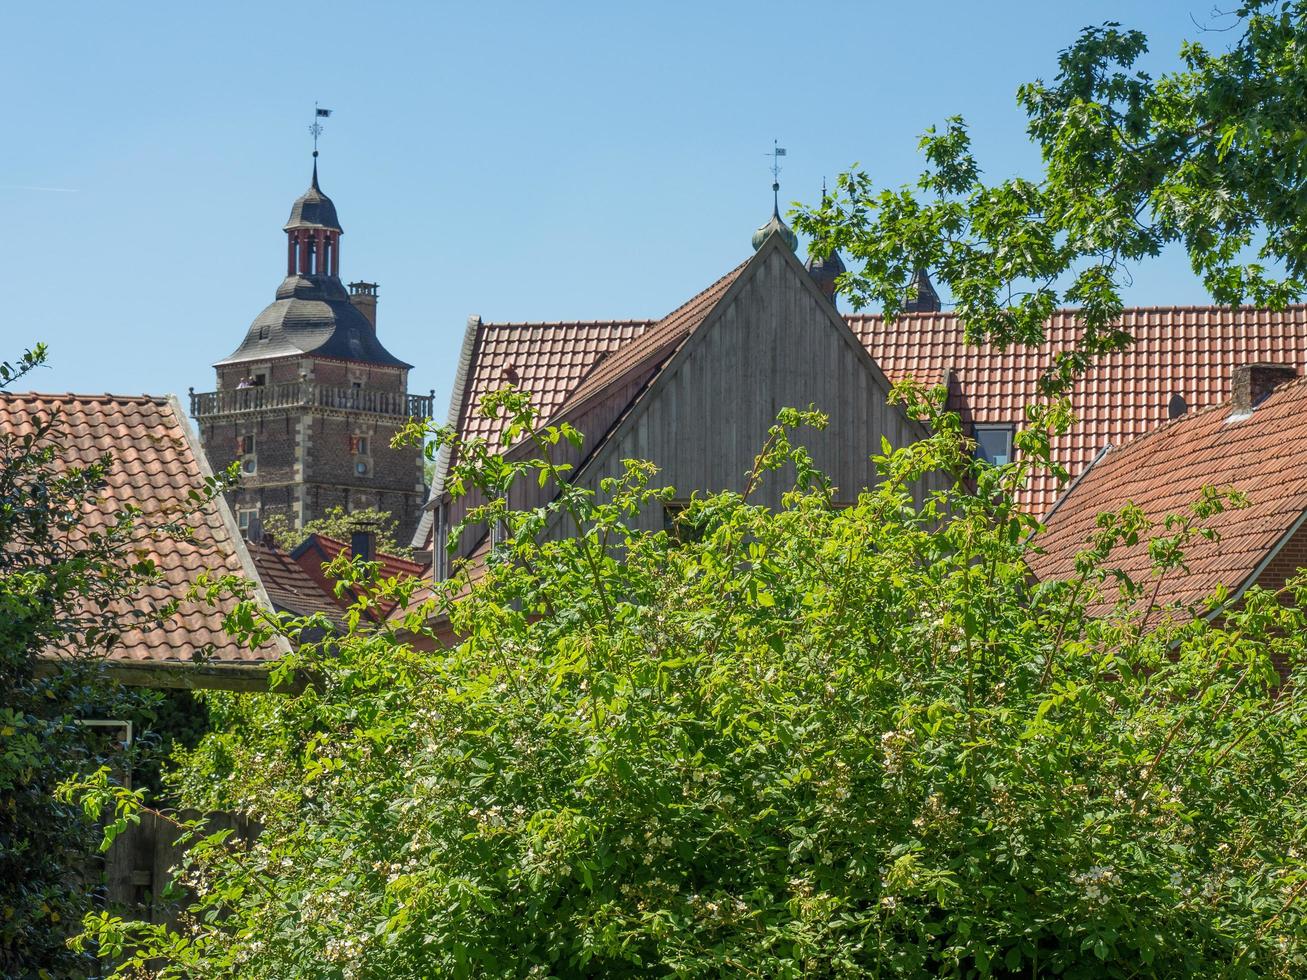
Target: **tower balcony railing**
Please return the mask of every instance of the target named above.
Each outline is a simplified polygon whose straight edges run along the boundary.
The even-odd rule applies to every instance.
[[[433,417],[434,391],[427,395],[420,395],[348,386],[331,386],[302,381],[198,393],[190,389],[190,413],[196,420],[216,416],[236,415],[280,408],[320,408],[358,412],[404,419]]]

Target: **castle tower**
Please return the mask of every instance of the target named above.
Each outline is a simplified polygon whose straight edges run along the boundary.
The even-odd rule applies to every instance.
[[[234,352],[216,363],[216,390],[191,394],[191,407],[211,466],[217,472],[237,461],[243,478],[231,501],[243,531],[252,517],[283,513],[296,525],[318,518],[333,506],[352,511],[371,507],[390,512],[398,521],[401,541],[415,528],[426,495],[420,448],[391,449],[390,438],[411,417],[424,418],[432,415],[432,396],[407,394],[409,364],[393,356],[379,341],[375,324],[377,284],[357,283],[352,297],[340,280],[340,242],[343,232],[333,202],[320,190],[315,150],[311,186],[294,204],[284,230],[287,237],[287,275],[277,290],[275,301],[259,314]]]

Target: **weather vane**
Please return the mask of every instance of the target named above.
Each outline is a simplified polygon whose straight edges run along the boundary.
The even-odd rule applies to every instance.
[[[779,158],[787,156],[786,148],[779,147],[778,140],[774,140],[773,150],[768,155],[772,157],[772,164],[770,168],[775,185],[779,183],[779,176],[781,169],[779,162]],[[774,190],[778,190],[777,186]]]
[[[770,169],[773,176],[774,212],[778,213],[779,175],[781,171],[779,160],[782,157],[786,156],[786,149],[778,146],[778,140],[773,140],[773,150],[768,155],[772,157],[772,164]]]
[[[313,155],[316,157],[318,154],[317,145],[318,139],[323,131],[323,127],[319,121],[319,119],[330,117],[332,110],[328,109],[322,108],[315,101],[315,111],[313,124],[309,127],[309,131],[313,137],[314,145]]]

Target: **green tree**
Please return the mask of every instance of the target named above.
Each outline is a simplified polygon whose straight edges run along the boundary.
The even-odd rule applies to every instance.
[[[129,971],[163,956],[163,976],[1030,976],[1300,976],[1307,965],[1307,928],[1300,907],[1307,739],[1302,682],[1307,620],[1299,605],[1257,592],[1221,626],[1197,617],[1161,634],[1144,631],[1134,586],[1108,617],[1088,618],[1085,601],[1111,592],[1104,563],[1118,542],[1153,532],[1132,509],[1105,521],[1074,582],[1032,585],[1024,563],[1035,522],[1013,506],[1011,493],[1048,447],[1040,429],[1021,432],[1021,461],[995,468],[973,460],[957,419],[920,390],[902,388],[911,410],[932,422],[932,438],[876,457],[880,483],[843,509],[792,434],[794,425],[823,425],[817,413],[785,412],[759,457],[748,491],[695,499],[688,518],[705,533],[694,541],[630,530],[635,514],[671,492],[652,489],[653,466],[634,462],[596,498],[549,463],[551,446],[577,435],[565,427],[538,428],[524,396],[508,391],[489,399],[540,452],[533,461],[490,461],[485,445],[463,446],[455,485],[501,488],[515,480],[554,480],[559,497],[538,511],[514,512],[492,503],[469,518],[504,520],[508,538],[475,585],[457,576],[394,628],[303,647],[281,668],[310,670],[318,685],[297,698],[223,696],[224,726],[189,756],[176,779],[189,805],[241,811],[266,827],[257,843],[230,846],[220,834],[197,840],[182,875],[195,897],[185,935],[100,914],[86,919],[86,930]],[[1241,501],[1215,491],[1163,528],[1172,563],[1213,513]],[[409,643],[435,611],[449,615],[466,642],[427,653]],[[792,466],[799,479],[778,512],[749,503],[752,488]],[[135,805],[90,780],[79,788],[90,807]],[[942,472],[950,478],[924,506],[913,506],[913,487]],[[542,541],[540,530],[554,519],[570,523],[572,536]],[[1281,687],[1273,658],[1292,664],[1291,684]],[[369,568],[340,561],[338,570],[364,582]],[[413,585],[384,586],[403,599]]]
[[[148,526],[134,505],[107,511],[99,506],[103,483],[114,462],[107,456],[87,466],[68,465],[61,449],[69,438],[64,419],[55,413],[30,419],[27,432],[0,432],[0,975],[8,977],[84,975],[95,966],[66,947],[68,932],[89,908],[96,888],[94,858],[101,833],[78,808],[56,799],[54,790],[63,779],[92,771],[109,760],[118,774],[157,764],[141,752],[161,745],[157,722],[169,706],[154,692],[123,689],[104,676],[103,658],[116,644],[130,601],[159,576],[153,562],[139,548],[150,534],[183,534],[182,515],[166,515],[157,526]],[[80,721],[107,718],[132,720],[145,737],[127,754]],[[40,344],[14,364],[0,363],[0,389],[5,389],[44,362],[46,352]],[[65,655],[57,664],[40,656],[52,652]]]
[[[390,512],[371,508],[348,511],[341,507],[328,508],[324,515],[299,527],[293,526],[284,514],[273,512],[263,523],[264,530],[285,550],[293,550],[315,533],[348,542],[355,531],[373,531],[376,535],[376,544],[379,552],[406,558],[412,556],[412,549],[406,545],[401,545],[397,539],[398,522]]]
[[[842,174],[835,195],[795,217],[796,228],[814,236],[818,253],[837,248],[854,261],[840,286],[858,308],[870,303],[896,313],[915,268],[929,268],[952,296],[971,339],[1038,345],[1048,315],[1061,306],[1078,307],[1085,329],[1080,348],[1065,352],[1045,382],[1056,391],[1101,354],[1131,342],[1117,324],[1123,284],[1140,263],[1169,246],[1181,247],[1217,302],[1278,306],[1302,296],[1307,274],[1307,235],[1302,188],[1307,180],[1307,62],[1300,56],[1307,39],[1307,5],[1299,0],[1249,0],[1225,15],[1215,38],[1233,43],[1222,53],[1190,41],[1180,49],[1182,68],[1154,79],[1134,66],[1147,49],[1146,36],[1113,23],[1086,30],[1061,56],[1053,84],[1037,81],[1021,86],[1017,97],[1045,166],[1039,178],[985,182],[964,121],[956,117],[921,138],[927,166],[915,185],[881,190],[864,170]]]

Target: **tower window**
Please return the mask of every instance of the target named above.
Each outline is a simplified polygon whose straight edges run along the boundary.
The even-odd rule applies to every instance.
[[[358,460],[355,464],[355,470],[357,475],[362,476],[367,476],[369,469],[369,463],[365,460]]]
[[[237,513],[238,523],[239,528],[243,535],[248,531],[253,517],[257,514],[257,510],[253,509],[239,509]]]
[[[1012,445],[1014,429],[1013,425],[976,425],[975,429],[976,457],[995,466],[1005,465],[1012,460]]]
[[[241,471],[246,474],[254,474],[257,469],[257,458],[255,454],[256,441],[254,434],[247,434],[238,437],[238,451],[241,458]]]
[[[360,455],[368,455],[368,440],[366,436],[355,436],[353,439],[353,453]]]

